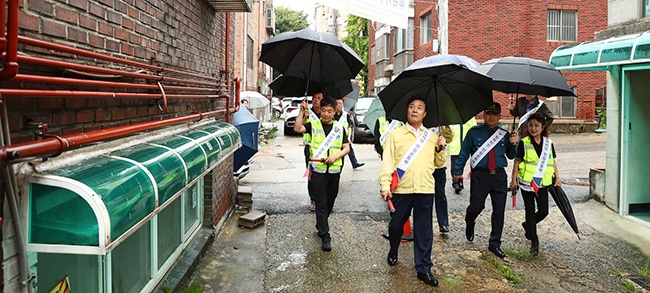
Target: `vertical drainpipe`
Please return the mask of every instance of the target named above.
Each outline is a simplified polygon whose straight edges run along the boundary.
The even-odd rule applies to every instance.
[[[18,206],[18,202],[15,190],[15,174],[12,166],[8,164],[2,167],[2,175],[1,179],[4,185],[7,199],[12,220],[15,236],[15,247],[18,259],[19,275],[19,287],[21,288],[21,292],[27,293],[32,291],[30,271],[27,258],[27,254],[20,215]],[[0,102],[3,114],[0,121],[0,147],[5,147],[5,142],[11,144],[9,134],[6,130],[8,126],[6,106],[0,96]]]
[[[3,68],[0,72],[0,81],[12,79],[17,74],[18,70],[17,56],[18,44],[18,18],[19,0],[9,0],[7,24],[6,39],[0,46],[6,49],[6,55]],[[3,7],[1,11],[4,19],[4,8],[6,1],[2,1]],[[4,26],[5,22],[1,22],[0,26]],[[4,37],[4,32],[1,36]]]
[[[13,168],[9,165],[3,167],[1,180],[4,183],[6,195],[12,219],[15,236],[15,247],[18,259],[19,275],[19,286],[22,293],[27,293],[32,291],[31,280],[25,244],[25,239],[23,232],[15,189],[15,174]],[[9,80],[16,76],[18,69],[17,57],[18,43],[18,22],[19,0],[9,0],[8,9],[8,17],[5,19],[7,11],[5,10],[6,0],[2,0],[0,12],[2,15],[0,18],[2,27],[0,45],[2,50],[6,52],[3,69],[0,72],[0,81]],[[2,118],[0,121],[0,146],[11,143],[6,112],[6,106],[0,96],[0,102],[2,109]],[[7,21],[5,31],[5,20]]]
[[[230,58],[229,60],[230,50],[229,46],[230,44],[230,37],[231,23],[230,19],[231,15],[230,12],[226,12],[225,29],[225,44],[224,42],[225,50],[225,73],[226,87],[228,95],[232,94],[231,93],[230,90],[231,86],[230,77]]]

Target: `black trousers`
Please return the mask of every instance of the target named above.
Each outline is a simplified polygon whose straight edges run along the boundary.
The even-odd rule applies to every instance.
[[[438,226],[449,226],[448,217],[448,205],[445,190],[447,178],[446,177],[446,167],[442,167],[434,170],[433,176],[435,181],[435,196],[434,194],[435,202],[435,207]]]
[[[392,200],[395,210],[389,223],[389,235],[390,249],[389,254],[397,256],[398,252],[398,248],[403,234],[403,228],[413,209],[413,231],[414,259],[416,271],[420,273],[429,273],[432,266],[431,256],[433,236],[432,225],[432,213],[434,194],[393,194]]]
[[[330,239],[328,218],[332,211],[338,193],[340,177],[340,174],[319,173],[313,172],[311,178],[316,209],[315,213],[316,215],[316,227],[318,231],[318,235],[323,239]]]
[[[490,246],[500,247],[504,223],[504,217],[507,194],[507,173],[502,169],[495,174],[491,174],[488,172],[477,169],[473,169],[471,177],[470,198],[470,203],[466,211],[465,223],[474,223],[476,219],[485,207],[485,202],[489,193],[492,205],[491,226],[491,231],[489,241]]]
[[[539,189],[537,195],[533,192],[521,190],[524,203],[525,207],[525,215],[526,223],[525,221],[526,228],[532,239],[531,239],[534,244],[538,243],[538,236],[536,228],[536,224],[540,222],[547,216],[549,211],[548,196],[548,188],[544,187]],[[537,203],[537,213],[536,210],[535,203]]]

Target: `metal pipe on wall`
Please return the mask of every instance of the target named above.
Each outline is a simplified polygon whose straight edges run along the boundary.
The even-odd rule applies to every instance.
[[[6,36],[6,54],[4,62],[4,68],[0,72],[0,81],[4,80],[8,80],[12,78],[17,74],[18,70],[17,54],[18,48],[18,18],[19,0],[9,0]],[[3,21],[0,25],[4,26],[5,24]],[[6,4],[2,3],[3,7]]]
[[[172,69],[166,68],[145,63],[112,56],[94,52],[46,41],[31,38],[23,36],[18,36],[18,42],[22,44],[30,45],[52,50],[83,56],[116,63],[144,68],[158,72],[164,72],[176,74],[184,76],[203,79],[218,82],[218,79]],[[13,2],[18,0],[9,0]]]
[[[0,88],[0,94],[6,96],[29,97],[37,96],[46,97],[86,98],[145,98],[152,99],[163,98],[162,94],[138,93],[112,92],[81,91],[63,90],[45,90],[23,89],[4,89]],[[178,94],[167,94],[166,98],[185,98],[189,99],[212,98],[219,98],[223,95],[200,95]]]
[[[80,147],[86,144],[127,136],[135,133],[154,129],[193,120],[200,120],[206,117],[223,114],[230,115],[227,109],[218,110],[162,120],[158,121],[147,122],[118,127],[75,134],[62,137],[58,136],[53,136],[36,141],[17,144],[0,147],[0,163],[9,164],[17,162],[21,159],[29,159],[55,156],[69,149]],[[223,98],[230,98],[227,96],[220,96]]]
[[[20,74],[18,74],[11,80],[17,82],[35,83],[44,84],[55,84],[64,85],[85,86],[110,87],[140,89],[151,89],[155,90],[159,87],[155,84],[142,84],[122,82],[117,82],[68,78],[47,76],[43,76]],[[165,90],[194,91],[209,91],[216,92],[220,90],[214,88],[200,88],[194,87],[172,86],[165,86]]]

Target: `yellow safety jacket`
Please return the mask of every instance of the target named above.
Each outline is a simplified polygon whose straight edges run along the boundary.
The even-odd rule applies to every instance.
[[[385,116],[380,116],[377,121],[379,124],[379,132],[380,136],[384,134],[388,128],[390,124],[386,118]],[[384,142],[382,145],[382,149],[384,147],[385,141]]]
[[[448,142],[448,150],[450,155],[456,156],[460,153],[462,142],[466,136],[468,131],[474,126],[477,125],[476,121],[474,117],[473,117],[463,125],[463,132],[462,134],[454,128],[452,140]],[[460,127],[457,128],[460,129]]]
[[[530,135],[522,139],[524,149],[524,153],[523,160],[519,165],[519,170],[518,177],[523,181],[529,184],[532,180],[537,167],[537,164],[540,159],[536,152],[531,140]],[[543,176],[541,186],[550,186],[552,183],[552,177],[554,173],[554,159],[551,151]],[[553,141],[549,139],[549,144]]]
[[[310,148],[310,157],[314,160],[314,155],[321,145],[325,140],[327,136],[325,133],[323,126],[320,120],[316,122],[312,121],[311,128],[311,140],[309,144]],[[318,173],[325,173],[336,174],[341,172],[343,162],[343,158],[338,158],[331,166],[323,162],[311,162],[311,165],[314,171]],[[325,159],[329,156],[337,154],[342,150],[343,140],[343,128],[341,128],[339,133],[327,152],[325,156],[320,159]],[[330,131],[335,131],[335,126],[339,124],[337,121],[333,121],[332,130]]]
[[[303,133],[303,142],[305,145],[309,145],[311,138],[310,133]],[[310,122],[313,124],[315,121],[311,119],[311,115],[307,115],[307,117],[303,122],[303,124]],[[310,113],[313,113],[313,109],[311,108],[309,108]],[[320,120],[316,120],[319,121],[320,123]]]

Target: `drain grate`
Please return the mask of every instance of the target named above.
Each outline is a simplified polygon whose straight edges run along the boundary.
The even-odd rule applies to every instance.
[[[650,278],[647,278],[639,276],[629,276],[628,279],[641,287],[646,290],[650,291]]]

